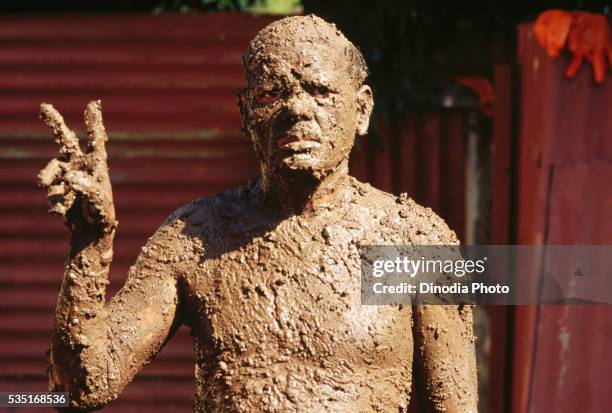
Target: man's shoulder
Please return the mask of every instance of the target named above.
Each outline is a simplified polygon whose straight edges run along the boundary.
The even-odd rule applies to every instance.
[[[354,180],[353,184],[358,190],[362,204],[385,216],[383,222],[397,229],[401,234],[402,242],[426,245],[430,244],[445,245],[453,245],[458,243],[456,235],[448,226],[445,221],[430,208],[421,205],[414,201],[406,192],[397,196],[375,188],[369,184]]]
[[[434,212],[431,208],[423,206],[417,203],[405,193],[403,193],[396,197],[397,206],[397,212],[402,219],[405,228],[406,236],[414,243],[419,243],[423,245],[454,245],[459,243],[455,233],[439,215]]]
[[[178,208],[169,216],[149,239],[145,248],[175,252],[174,256],[181,256],[181,262],[189,261],[188,257],[193,255],[201,257],[211,245],[211,241],[219,231],[218,225],[220,221],[227,219],[232,220],[231,214],[240,207],[240,200],[248,186],[244,186],[224,191],[214,196],[206,196],[198,198]]]
[[[205,226],[213,223],[220,217],[228,217],[237,212],[243,203],[251,189],[249,185],[246,185],[229,189],[212,196],[206,196],[198,198],[178,208],[167,218],[162,227],[172,225]]]

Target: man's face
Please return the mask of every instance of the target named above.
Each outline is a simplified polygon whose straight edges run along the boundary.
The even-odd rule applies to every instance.
[[[371,90],[366,86],[357,89],[349,74],[343,44],[330,44],[321,42],[317,44],[309,43],[301,47],[289,47],[285,50],[277,48],[259,57],[248,74],[249,80],[244,102],[246,106],[244,111],[254,144],[265,169],[269,171],[297,170],[310,171],[322,176],[332,171],[347,158],[353,145],[356,133],[363,134],[367,128],[371,106]]]

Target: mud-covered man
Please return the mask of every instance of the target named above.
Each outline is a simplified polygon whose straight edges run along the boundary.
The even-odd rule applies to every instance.
[[[98,101],[90,103],[84,116],[90,137],[88,152],[81,153],[77,139],[50,105],[42,104],[42,116],[60,142],[60,154],[40,174],[41,183],[48,188],[52,211],[63,215],[73,235],[57,306],[55,330],[50,353],[50,389],[69,391],[73,408],[99,408],[117,397],[143,365],[150,361],[182,323],[191,328],[197,354],[195,412],[406,412],[415,370],[422,378],[418,386],[433,411],[476,412],[477,396],[471,308],[452,306],[361,306],[359,245],[376,244],[452,244],[458,241],[442,220],[404,195],[396,197],[359,182],[348,175],[348,157],[356,135],[366,134],[373,103],[371,88],[364,84],[367,69],[360,53],[335,27],[314,16],[285,18],[264,28],[250,44],[243,60],[246,71],[246,86],[238,95],[244,130],[252,142],[261,165],[261,176],[246,186],[227,191],[215,197],[199,199],[177,210],[151,237],[132,268],[121,291],[108,303],[104,299],[116,222],[104,146],[106,137]]]

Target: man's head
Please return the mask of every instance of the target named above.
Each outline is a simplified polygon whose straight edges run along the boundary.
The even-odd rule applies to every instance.
[[[287,171],[307,171],[318,177],[324,177],[332,172],[347,159],[354,142],[355,135],[366,134],[373,104],[371,90],[364,82],[367,75],[367,69],[361,53],[336,27],[315,16],[290,17],[277,21],[262,29],[251,42],[243,58],[247,81],[246,88],[239,92],[239,101],[244,129],[251,139],[265,174]]]

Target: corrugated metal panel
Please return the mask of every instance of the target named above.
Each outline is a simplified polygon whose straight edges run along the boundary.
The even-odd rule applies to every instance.
[[[511,244],[514,233],[512,211],[513,213],[513,190],[511,184],[511,180],[513,172],[512,155],[513,138],[512,71],[510,66],[506,64],[494,66],[495,106],[495,117],[492,137],[491,154],[491,206],[489,243],[502,245]],[[509,353],[511,332],[509,328],[509,318],[514,310],[508,306],[491,306],[487,309],[490,319],[490,345],[488,403],[488,412],[507,412],[510,398],[511,370]]]
[[[563,73],[569,62],[568,57],[552,62],[532,37],[532,25],[519,26],[519,61],[521,68],[521,105],[519,195],[519,242],[526,244],[612,244],[612,188],[609,183],[612,178],[612,84],[609,78],[603,86],[594,85],[588,65],[572,80],[565,79]],[[603,306],[551,306],[522,308],[518,310],[515,328],[515,366],[513,412],[537,412],[544,411],[567,412],[583,411],[600,412],[612,410],[612,382],[608,379],[612,360],[607,353],[612,341],[612,307]]]
[[[110,276],[109,296],[120,287],[141,246],[171,211],[194,198],[215,193],[243,183],[258,171],[248,141],[241,135],[234,91],[243,84],[239,59],[250,38],[271,19],[237,15],[211,14],[203,15],[137,15],[0,17],[0,390],[39,390],[47,388],[44,369],[58,287],[69,235],[57,218],[46,215],[45,192],[35,186],[35,175],[57,151],[48,131],[37,118],[38,104],[44,100],[52,103],[63,113],[69,125],[82,134],[82,112],[88,100],[103,99],[105,123],[110,132],[109,163],[120,227],[115,244],[115,257]],[[393,132],[381,125],[381,140],[373,143],[368,137],[361,139],[352,156],[351,171],[358,177],[388,191],[405,192],[440,213],[462,238],[465,231],[465,113],[458,111],[410,112]],[[107,410],[124,412],[141,411],[144,405],[148,411],[190,411],[193,398],[194,358],[187,329],[182,329],[151,365],[147,366]]]
[[[235,94],[243,79],[240,57],[250,38],[271,19],[237,15],[203,15],[117,16],[60,16],[0,17],[0,387],[3,391],[20,390],[42,390],[46,388],[45,362],[58,287],[68,243],[67,232],[57,218],[48,216],[44,191],[34,185],[36,173],[58,151],[45,127],[37,118],[38,106],[42,100],[53,103],[64,115],[69,125],[83,133],[82,114],[87,101],[102,98],[106,125],[110,133],[109,162],[120,226],[115,245],[115,257],[110,276],[109,296],[114,294],[123,281],[141,246],[170,212],[192,199],[244,183],[257,172],[256,163],[247,141],[241,134]],[[183,328],[151,365],[147,366],[108,411],[191,411],[194,389],[194,357],[189,332]]]

